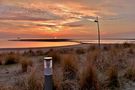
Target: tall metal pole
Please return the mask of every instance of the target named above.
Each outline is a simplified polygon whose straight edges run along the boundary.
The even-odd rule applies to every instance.
[[[100,44],[100,37],[101,39],[100,34],[100,29],[99,22],[99,18],[97,16],[95,22],[97,23],[98,35],[98,42],[99,48],[99,50],[101,45]]]

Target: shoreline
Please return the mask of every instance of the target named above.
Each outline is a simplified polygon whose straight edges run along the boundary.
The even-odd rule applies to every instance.
[[[70,45],[62,46],[48,47],[33,47],[19,48],[0,48],[0,52],[7,52],[16,51],[20,51],[33,50],[46,50],[44,51],[51,49],[57,49],[70,48],[85,48],[93,45],[94,46],[98,46],[98,44],[94,43],[83,43],[81,44]],[[109,44],[101,44],[101,46],[105,46],[108,45],[106,46],[110,45],[108,46],[113,45],[121,45],[125,43],[111,43]],[[134,43],[128,43],[126,44],[131,44],[135,45]]]

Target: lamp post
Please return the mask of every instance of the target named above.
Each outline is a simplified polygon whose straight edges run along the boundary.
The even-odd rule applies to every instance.
[[[98,42],[99,50],[101,45],[100,42],[101,44],[100,39],[101,41],[100,32],[99,20],[98,15],[95,20],[91,19],[86,19],[92,22],[96,22],[97,24],[97,28],[98,32],[97,33]]]
[[[53,75],[52,70],[52,57],[44,57],[44,90],[53,90],[53,84],[52,73]]]
[[[100,38],[101,40],[100,31],[99,22],[99,18],[97,17],[95,21],[97,23],[98,35],[98,40],[99,50],[100,48]]]

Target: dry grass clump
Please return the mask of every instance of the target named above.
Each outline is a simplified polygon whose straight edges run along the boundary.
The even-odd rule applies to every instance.
[[[0,53],[0,65],[2,65],[2,55]]]
[[[88,51],[93,51],[97,48],[96,47],[95,45],[91,45],[88,49]]]
[[[77,54],[85,54],[86,52],[87,51],[83,48],[78,48],[76,51]]]
[[[128,51],[129,54],[133,55],[135,53],[133,48],[130,48]]]
[[[23,56],[35,56],[37,54],[31,49],[27,51],[25,51],[23,52]]]
[[[96,60],[99,58],[100,58],[100,51],[97,49],[93,50],[95,51],[89,52],[88,52],[87,56],[87,60],[92,63],[100,63]]]
[[[6,87],[8,86],[4,87],[0,86],[0,90],[18,90],[12,87]]]
[[[122,48],[122,45],[120,44],[115,44],[114,47],[115,48],[117,49]]]
[[[110,46],[104,46],[103,49],[105,51],[109,51],[110,50]]]
[[[0,57],[0,65],[2,65],[2,61]]]
[[[25,58],[23,58],[20,62],[22,70],[22,72],[27,72],[28,68],[28,66],[32,66],[33,64],[33,62],[32,61]]]
[[[118,72],[117,68],[113,67],[111,67],[108,72],[108,87],[112,88],[110,89],[119,88],[120,86],[120,85],[118,77]]]
[[[42,80],[39,79],[37,75],[36,77],[35,71],[34,73],[33,71],[27,79],[27,81],[28,89],[26,90],[43,90],[43,84]]]
[[[31,74],[25,77],[22,77],[18,79],[17,80],[15,87],[18,88],[15,90],[43,90],[43,81],[44,79],[38,74],[34,71],[33,71],[29,73]]]
[[[123,44],[124,49],[125,48],[129,48],[131,45],[131,44],[126,42],[124,43]]]
[[[99,84],[98,79],[96,74],[96,70],[94,68],[91,64],[89,64],[86,69],[82,74],[80,77],[80,89],[83,90],[101,90],[99,88]]]
[[[68,80],[64,81],[61,85],[61,88],[58,90],[78,90],[78,88],[75,82],[73,81]]]
[[[135,81],[135,67],[131,67],[129,68],[128,68],[124,76],[128,79],[134,81]]]
[[[37,50],[36,53],[37,57],[38,56],[44,55],[44,52],[41,50]]]
[[[61,61],[60,57],[60,53],[58,51],[54,50],[51,49],[46,55],[47,56],[54,58],[53,59],[53,63],[55,64],[58,63],[56,64],[60,63],[60,59]]]
[[[112,47],[108,53],[109,57],[110,60],[108,61],[112,61],[110,63],[116,62],[117,60],[117,58],[118,60],[120,56],[119,56],[121,53],[121,49],[120,48],[116,48]]]
[[[61,90],[61,80],[55,80],[59,77],[54,77],[53,75],[53,90]]]
[[[65,80],[69,79],[70,80],[76,79],[77,75],[78,68],[76,58],[77,57],[73,54],[66,54],[62,56],[62,60],[63,74],[63,79]]]
[[[15,64],[19,62],[20,58],[17,54],[13,53],[9,54],[8,54],[4,56],[4,65]]]

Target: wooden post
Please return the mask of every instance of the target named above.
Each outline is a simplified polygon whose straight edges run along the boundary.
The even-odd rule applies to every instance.
[[[53,75],[52,70],[52,57],[44,57],[44,90],[53,90],[53,84],[52,73]]]

